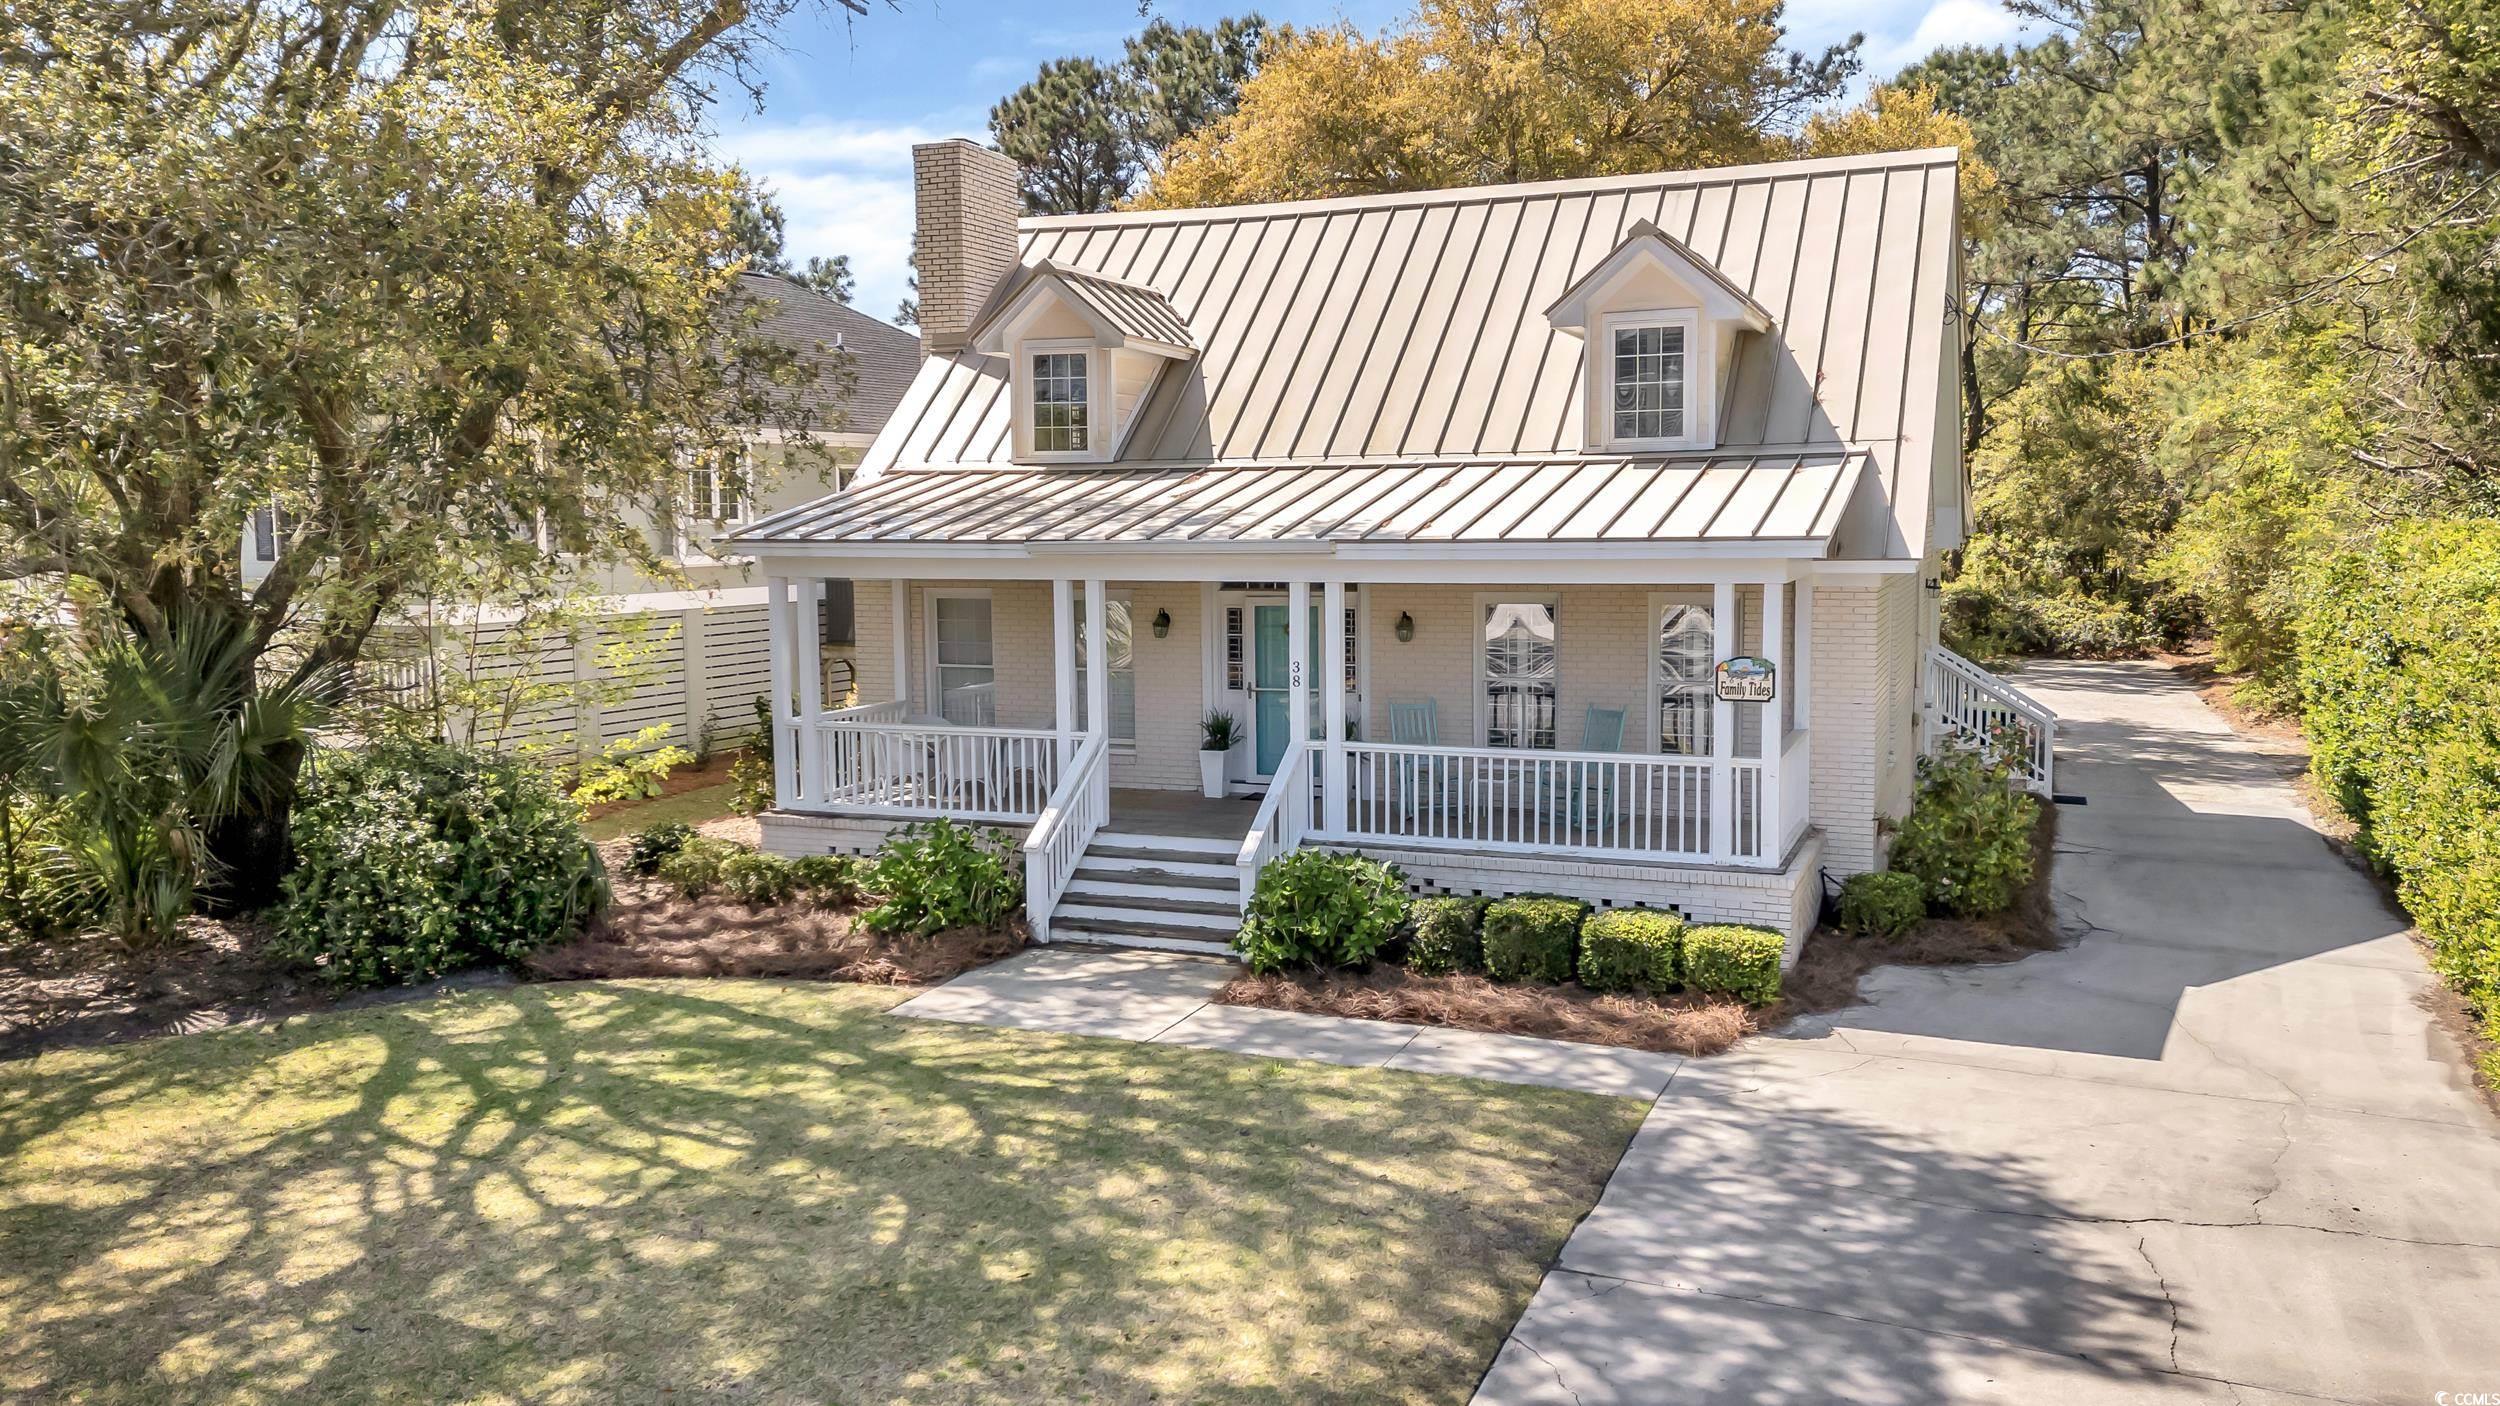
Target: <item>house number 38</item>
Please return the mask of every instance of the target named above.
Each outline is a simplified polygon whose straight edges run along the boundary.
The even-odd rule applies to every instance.
[[[1290,669],[1290,686],[1295,689],[1301,689],[1304,685],[1304,666],[1301,661],[1297,660],[1292,662]]]

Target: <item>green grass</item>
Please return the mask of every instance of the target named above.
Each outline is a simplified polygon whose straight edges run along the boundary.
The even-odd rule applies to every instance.
[[[0,1065],[0,1399],[97,1402],[737,1400],[743,1402],[1463,1402],[1571,1226],[1592,1202],[1643,1111],[1638,1103],[1556,1091],[897,1019],[891,988],[654,981],[519,988]]]
[[[624,806],[584,822],[585,831],[595,843],[626,836],[654,824],[676,820],[692,825],[734,814],[736,783],[723,782]]]

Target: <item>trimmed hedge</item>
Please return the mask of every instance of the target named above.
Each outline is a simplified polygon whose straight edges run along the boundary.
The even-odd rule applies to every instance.
[[[1494,980],[1509,982],[1529,981],[1559,983],[1572,979],[1579,927],[1588,906],[1578,900],[1551,896],[1522,896],[1496,901],[1485,912],[1482,938],[1485,969]]]
[[[2500,522],[2426,519],[2389,528],[2367,546],[2332,558],[2313,574],[2298,632],[2298,680],[2314,775],[2360,826],[2364,851],[2394,882],[2399,898],[2431,947],[2432,966],[2475,1007],[2487,1038],[2500,1042],[2500,669]],[[2486,1075],[2500,1081],[2500,1048],[2486,1057]]]
[[[1407,945],[1406,966],[1420,975],[1442,975],[1483,970],[1482,921],[1490,901],[1479,897],[1437,897],[1420,900],[1415,906],[1414,932]]]
[[[1672,913],[1636,908],[1600,911],[1589,916],[1581,928],[1578,970],[1580,983],[1596,992],[1664,992],[1674,987],[1680,979],[1682,941],[1687,927],[1683,919]]]
[[[1874,871],[1852,875],[1842,883],[1838,900],[1838,921],[1842,930],[1867,936],[1898,937],[1910,931],[1926,917],[1926,884],[1916,875],[1899,871]]]
[[[1752,1005],[1766,1005],[1779,998],[1781,987],[1780,963],[1785,944],[1784,936],[1775,930],[1739,925],[1692,926],[1684,933],[1682,951],[1683,980],[1691,989],[1731,996]]]

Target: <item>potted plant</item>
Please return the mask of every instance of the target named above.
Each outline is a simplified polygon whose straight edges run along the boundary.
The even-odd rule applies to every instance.
[[[1201,773],[1203,794],[1208,798],[1219,799],[1226,795],[1229,752],[1239,743],[1240,735],[1237,720],[1232,713],[1219,709],[1208,711],[1202,719]]]

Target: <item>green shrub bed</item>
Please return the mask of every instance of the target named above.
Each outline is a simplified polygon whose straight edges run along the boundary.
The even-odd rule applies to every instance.
[[[1839,925],[1843,931],[1874,937],[1902,937],[1914,928],[1926,917],[1926,885],[1918,875],[1899,871],[1879,871],[1854,874],[1842,883],[1837,904]]]
[[[581,830],[579,810],[543,770],[508,758],[440,744],[393,742],[358,751],[323,751],[313,759],[290,824],[298,865],[287,878],[277,916],[279,951],[349,985],[421,981],[470,966],[510,962],[573,935],[609,901],[607,878],[597,854]]]
[[[2315,574],[2298,634],[2298,682],[2314,777],[2358,824],[2363,850],[2393,881],[2401,901],[2430,946],[2432,966],[2472,1004],[2495,1048],[2483,1059],[2487,1077],[2500,1082],[2500,667],[2500,522],[2419,521],[2388,529],[2367,547],[2336,556]]]
[[[1579,982],[1593,991],[1662,993],[1673,989],[1681,979],[1681,947],[1687,924],[1673,913],[1634,908],[1602,911],[1590,915],[1581,927],[1578,967]]]
[[[1402,876],[1392,865],[1357,856],[1302,848],[1263,867],[1233,946],[1251,971],[1264,974],[1296,967],[1338,968],[1360,966],[1372,961],[1407,921],[1411,904]]]
[[[880,900],[861,914],[861,920],[873,933],[927,936],[959,927],[993,927],[1007,922],[1024,904],[1022,859],[1014,842],[997,830],[960,826],[944,818],[906,827],[890,836],[861,878],[861,886]]]
[[[1483,922],[1482,945],[1486,972],[1496,981],[1561,983],[1572,979],[1579,928],[1588,906],[1576,899],[1529,895],[1500,900],[1487,907]]]
[[[1771,929],[1738,925],[1706,925],[1687,928],[1682,940],[1682,970],[1684,983],[1693,990],[1726,995],[1753,1005],[1767,1005],[1777,1000],[1781,990],[1780,964],[1786,942],[1781,933]]]
[[[1483,970],[1482,923],[1489,900],[1476,897],[1435,897],[1421,900],[1414,905],[1414,931],[1407,945],[1406,966],[1415,973],[1431,976]]]

